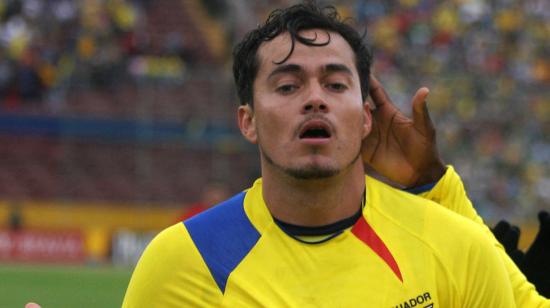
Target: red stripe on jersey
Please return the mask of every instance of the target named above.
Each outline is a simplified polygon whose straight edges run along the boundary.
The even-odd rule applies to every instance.
[[[356,222],[356,224],[352,227],[351,231],[356,237],[369,246],[377,255],[381,257],[383,261],[387,264],[399,279],[403,283],[403,279],[398,265],[396,261],[387,247],[384,243],[372,228],[367,222],[363,216]]]

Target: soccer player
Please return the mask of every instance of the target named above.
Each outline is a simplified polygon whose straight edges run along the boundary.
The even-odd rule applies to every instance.
[[[467,219],[444,208],[462,211],[454,207],[456,199],[462,210],[467,202],[457,175],[439,160],[432,139],[433,130],[425,108],[426,88],[420,89],[413,101],[413,122],[402,119],[394,112],[390,120],[386,118],[391,106],[376,98],[381,90],[369,77],[372,58],[360,35],[348,25],[340,21],[333,8],[321,9],[308,3],[273,12],[264,25],[248,34],[234,52],[234,74],[242,104],[238,110],[238,123],[244,137],[259,147],[262,176],[252,187],[211,209],[161,232],[146,249],[134,272],[123,303],[123,307],[357,307],[516,307],[514,293],[504,260],[492,237],[466,212]],[[399,190],[365,175],[363,160],[372,168],[392,181],[417,188],[423,197]],[[394,123],[404,130],[395,130],[411,144],[395,149],[394,136],[385,134],[394,129]],[[375,86],[370,93],[377,106],[373,120],[367,101],[370,82]],[[410,133],[412,122],[422,131]]]
[[[478,214],[466,194],[462,181],[451,166],[447,168],[442,177],[438,176],[440,159],[437,150],[435,140],[435,130],[427,112],[422,88],[413,99],[413,120],[407,119],[393,104],[379,82],[371,76],[370,95],[377,109],[373,113],[373,132],[366,138],[364,144],[363,159],[370,168],[381,174],[392,182],[403,187],[414,187],[408,191],[433,201],[462,216],[479,224],[492,239],[507,269],[514,293],[514,297],[517,307],[541,307],[550,308],[550,300],[540,295],[500,244]],[[541,218],[541,226],[537,239],[529,249],[530,258],[523,261],[522,267],[536,273],[534,281],[542,285],[537,285],[537,290],[545,291],[549,289],[546,283],[549,274],[547,262],[541,260],[547,259],[550,242],[548,229],[544,229],[543,219]],[[375,157],[387,157],[379,160]]]

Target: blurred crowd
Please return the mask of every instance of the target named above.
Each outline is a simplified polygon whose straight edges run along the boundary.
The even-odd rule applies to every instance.
[[[152,2],[147,0],[114,0],[110,1],[94,0],[75,1],[71,0],[1,0],[0,5],[0,102],[1,109],[13,109],[22,104],[45,103],[51,105],[49,111],[55,111],[56,106],[63,104],[66,92],[72,88],[99,88],[112,87],[131,80],[149,77],[159,79],[176,80],[181,79],[184,65],[182,43],[177,36],[167,37],[159,43],[151,39],[146,27],[146,14]]]
[[[431,89],[429,107],[439,132],[438,141],[446,162],[453,164],[464,178],[470,196],[483,216],[490,220],[514,217],[532,218],[536,210],[550,207],[550,2],[546,0],[462,0],[446,1],[424,0],[349,0],[333,2],[345,17],[351,17],[360,29],[365,29],[375,55],[374,71],[394,101],[406,112],[411,108],[407,104],[418,87],[427,86]],[[160,44],[152,44],[147,35],[147,13],[155,2],[143,0],[85,0],[81,1],[59,0],[5,0],[0,2],[0,108],[14,108],[25,102],[63,102],[63,93],[70,87],[102,87],[114,85],[129,78],[151,75],[171,80],[181,79],[184,63],[181,37],[169,36]],[[297,2],[288,0],[258,1],[203,0],[213,17],[226,25],[224,34],[231,45],[246,31],[262,20],[272,8]],[[228,74],[219,74],[217,83],[227,84],[232,82]],[[235,99],[220,97],[219,103],[234,104]],[[219,69],[227,71],[230,62]]]

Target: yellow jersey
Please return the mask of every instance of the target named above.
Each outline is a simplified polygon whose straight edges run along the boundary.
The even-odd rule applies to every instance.
[[[262,197],[262,180],[258,179],[250,189],[188,220],[170,227],[160,233],[148,246],[137,265],[132,277],[122,307],[407,307],[515,307],[512,287],[503,261],[491,238],[478,224],[456,214],[429,200],[394,188],[367,176],[366,181],[366,194],[362,214],[353,226],[326,241],[314,244],[300,241],[284,232],[273,219]]]
[[[517,307],[534,308],[550,308],[550,300],[540,295],[532,284],[528,282],[525,276],[506,253],[504,248],[493,235],[489,228],[484,224],[483,219],[479,216],[467,195],[459,175],[457,174],[452,166],[448,166],[445,174],[433,187],[429,187],[424,191],[416,191],[418,195],[433,201],[454,212],[470,220],[475,222],[483,228],[485,233],[491,238],[505,264],[513,289],[515,302]]]

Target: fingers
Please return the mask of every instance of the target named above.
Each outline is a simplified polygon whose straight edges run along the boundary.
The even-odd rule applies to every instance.
[[[538,218],[540,223],[542,224],[546,222],[546,221],[550,221],[550,213],[546,211],[540,211],[538,214]]]
[[[509,249],[511,251],[517,249],[517,244],[518,246],[519,239],[521,232],[518,226],[511,226],[510,230],[508,232],[505,236],[503,241],[503,245]]]
[[[421,87],[416,93],[412,100],[413,118],[414,127],[424,134],[427,135],[432,135],[435,130],[432,122],[430,118],[426,103],[426,99],[429,93],[429,89],[425,87]],[[384,88],[374,75],[370,74],[370,89],[369,93],[376,108],[385,107],[385,110],[390,111],[386,114],[392,114],[397,109],[391,101]]]
[[[510,223],[504,220],[500,220],[491,230],[498,241],[502,243],[505,237],[505,236],[511,228],[511,227]]]
[[[547,244],[549,248],[550,246],[550,213],[546,211],[540,211],[538,215],[538,217],[540,224],[539,233],[541,237],[543,236],[547,238]]]
[[[377,108],[386,104],[393,105],[390,99],[379,81],[371,74],[369,80],[370,87],[369,92],[370,95],[374,104]]]
[[[413,122],[415,127],[423,132],[428,133],[432,132],[434,129],[433,123],[431,120],[426,103],[426,99],[429,93],[429,88],[423,87],[418,90],[413,98],[412,104],[413,114]]]
[[[511,224],[504,220],[502,220],[491,230],[496,238],[504,247],[506,252],[512,259],[516,264],[521,264],[524,259],[524,253],[517,247],[521,232],[519,227],[511,225]]]

